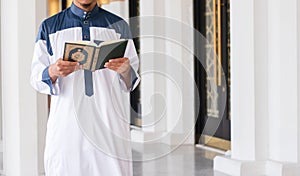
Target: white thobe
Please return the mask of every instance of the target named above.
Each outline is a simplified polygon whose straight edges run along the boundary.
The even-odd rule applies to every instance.
[[[128,92],[136,87],[139,81],[139,77],[137,73],[138,65],[138,59],[132,39],[129,40],[124,57],[128,57],[132,68],[138,79],[136,80],[129,91],[118,73],[108,69],[101,69],[93,72],[93,83],[94,95],[90,97],[85,95],[84,75],[83,70],[76,71],[65,77],[59,77],[56,82],[52,84],[44,80],[47,67],[57,61],[57,59],[62,58],[64,50],[64,43],[67,41],[77,41],[85,39],[84,33],[88,33],[89,40],[107,41],[130,37],[129,29],[126,22],[120,18],[98,7],[93,10],[90,15],[88,28],[82,27],[86,13],[81,10],[73,4],[70,8],[44,21],[41,26],[36,42],[32,64],[31,84],[37,91],[47,94],[51,94],[51,104],[50,113],[47,125],[46,146],[44,155],[45,168],[46,176],[131,176],[132,172],[130,136],[130,125],[128,116]],[[83,15],[81,19],[79,15]]]

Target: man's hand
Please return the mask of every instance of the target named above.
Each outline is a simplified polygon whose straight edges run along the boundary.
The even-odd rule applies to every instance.
[[[78,62],[63,61],[61,58],[57,60],[56,63],[53,64],[49,66],[48,70],[50,78],[53,84],[57,79],[59,77],[65,77],[71,73],[81,68]]]
[[[117,59],[112,59],[105,63],[104,67],[108,68],[109,69],[113,70],[120,74],[123,80],[125,81],[127,88],[130,88],[131,86],[131,69],[130,62],[128,58],[115,58]]]

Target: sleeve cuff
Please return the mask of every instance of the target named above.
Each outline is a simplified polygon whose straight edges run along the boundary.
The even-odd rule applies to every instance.
[[[48,70],[48,67],[46,67],[43,72],[42,75],[42,82],[46,83],[48,86],[49,86],[51,95],[54,95],[53,89],[53,85],[51,80],[50,77]]]
[[[138,79],[138,77],[136,73],[132,67],[131,68],[131,81],[132,79],[131,88],[132,91],[132,87],[133,88],[135,84]]]
[[[131,68],[131,82],[132,80],[131,85],[132,86],[128,89],[124,81],[121,76],[122,75],[119,75],[119,79],[121,84],[122,89],[125,91],[130,91],[134,90],[134,87],[135,89],[137,83],[139,79],[139,76],[138,75],[132,67]]]

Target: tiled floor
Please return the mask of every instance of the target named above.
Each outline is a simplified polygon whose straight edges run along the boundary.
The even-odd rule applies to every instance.
[[[218,153],[213,152],[197,148],[192,145],[183,145],[178,148],[172,152],[165,156],[160,158],[147,161],[139,162],[134,162],[133,165],[134,176],[227,176],[227,175],[219,173],[213,171],[213,159]],[[135,158],[141,156],[141,153],[135,150],[133,153]],[[150,148],[157,151],[159,147],[153,147]]]
[[[197,148],[192,145],[183,145],[178,148],[174,151],[167,155],[158,159],[148,161],[140,162],[134,162],[133,167],[134,165],[134,176],[226,176],[226,175],[219,173],[213,171],[213,158],[219,154],[212,152]],[[135,157],[141,153],[136,151],[133,153]]]

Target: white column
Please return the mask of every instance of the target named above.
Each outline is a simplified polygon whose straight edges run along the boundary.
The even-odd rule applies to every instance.
[[[297,162],[297,156],[295,153],[299,147],[297,143],[297,133],[298,129],[297,118],[297,89],[299,92],[297,85],[297,5],[297,0],[288,0],[284,1],[276,0],[269,0],[269,9],[268,7],[269,14],[268,18],[269,30],[269,57],[268,61],[269,65],[269,107],[270,119],[269,123],[270,127],[270,136],[269,140],[270,150],[270,159],[277,161],[288,162]]]
[[[196,85],[194,77],[194,55],[195,57],[194,48],[194,33],[193,6],[193,0],[186,0],[182,1],[182,5],[181,20],[184,26],[182,29],[182,37],[181,44],[186,47],[182,48],[181,62],[182,66],[185,70],[182,75],[182,83],[183,97],[182,101],[183,105],[182,116],[182,134],[188,137],[184,144],[188,144],[195,145],[195,127],[196,121],[195,119],[197,115],[195,111],[195,93]],[[186,79],[188,77],[191,79]]]
[[[33,90],[29,83],[30,71],[33,49],[36,36],[36,29],[37,25],[36,20],[37,11],[45,10],[45,7],[36,5],[41,5],[35,0],[22,1],[14,0],[9,1],[1,1],[1,44],[1,62],[2,86],[3,122],[4,157],[4,174],[10,176],[33,175],[38,175],[38,118],[38,97],[36,91]]]
[[[152,109],[153,113],[152,121],[145,120],[146,117],[142,117],[142,120],[148,121],[147,124],[153,127],[152,136],[148,139],[155,139],[161,137],[162,133],[166,131],[166,121],[167,115],[165,110],[169,110],[166,103],[167,99],[166,85],[167,77],[163,74],[166,73],[166,66],[165,43],[165,38],[157,37],[162,35],[160,34],[164,34],[166,30],[164,21],[160,20],[157,20],[157,17],[165,17],[165,9],[166,5],[167,5],[165,1],[157,0],[153,0],[152,3],[153,3],[152,16],[154,21],[153,24],[153,32],[151,37],[153,38],[153,50],[149,54],[151,55],[153,62],[153,67],[146,71],[151,71],[147,74],[153,74],[154,82],[153,90],[154,94],[149,94],[152,98],[153,105]],[[149,17],[145,22],[149,21]],[[142,58],[141,62],[143,62],[143,56]],[[149,24],[146,26],[149,27]],[[143,110],[143,103],[142,108]],[[145,37],[148,38],[150,37]]]
[[[195,123],[194,106],[194,76],[193,67],[194,63],[193,46],[193,11],[191,10],[193,6],[193,0],[188,0],[184,1],[178,0],[172,0],[172,2],[168,1],[164,9],[165,13],[165,24],[166,32],[165,47],[166,61],[166,72],[175,80],[166,82],[167,108],[167,116],[166,129],[168,133],[171,133],[170,138],[166,142],[171,145],[177,145],[183,143],[183,139],[188,138],[183,144],[194,144],[194,129]]]
[[[154,139],[160,138],[162,143],[173,145],[177,145],[183,142],[186,144],[194,144],[194,135],[193,131],[194,123],[194,101],[193,97],[194,93],[193,70],[193,20],[192,0],[185,1],[175,0],[173,2],[156,0],[155,1],[141,0],[140,4],[141,6],[140,12],[141,18],[141,77],[142,75],[141,88],[142,121],[143,126],[142,135],[135,135],[146,141]],[[188,75],[190,79],[186,79]]]
[[[255,79],[255,139],[255,160],[266,160],[268,156],[268,111],[268,88],[269,88],[267,83],[268,77],[266,70],[268,66],[268,38],[267,13],[266,9],[268,4],[267,0],[254,0],[254,7],[255,11],[254,22],[254,40],[255,42],[254,47],[255,69],[254,67]]]
[[[154,33],[154,22],[145,19],[149,19],[153,15],[154,7],[154,1],[140,0],[140,14],[141,18],[140,23],[140,65],[141,81],[140,85],[141,99],[141,115],[142,121],[143,131],[148,132],[154,132],[154,126],[150,126],[151,123],[155,121],[155,96],[154,98],[155,92],[155,85],[154,81],[155,81],[153,73],[149,71],[154,67],[154,60],[152,54],[154,50],[154,39],[151,37],[147,37],[148,34]],[[141,134],[142,138],[144,138],[143,134]],[[142,81],[146,79],[148,81]],[[143,139],[140,140],[143,141]]]
[[[232,0],[231,5],[231,78],[232,82],[231,87],[231,108],[232,119],[231,123],[232,137],[232,157],[243,160],[255,160],[255,84],[254,83],[255,79],[254,66],[255,62],[254,57],[254,2],[249,0],[245,1]]]
[[[171,134],[167,142],[172,145],[176,144],[181,141],[177,141],[176,138],[180,139],[180,135],[183,135],[183,104],[184,106],[183,98],[184,94],[183,89],[183,67],[182,60],[183,48],[182,40],[183,36],[181,24],[182,23],[182,9],[183,11],[182,1],[178,0],[172,0],[172,5],[166,6],[165,11],[165,23],[164,25],[166,29],[165,43],[166,67],[166,72],[170,77],[173,81],[166,82],[166,86],[167,100],[166,98],[167,106],[167,118],[166,131]]]
[[[142,0],[140,2],[140,47],[140,60],[141,66],[140,70],[141,78],[141,83],[140,92],[141,90],[142,129],[139,133],[140,139],[138,140],[146,141],[158,139],[166,129],[166,115],[165,110],[169,107],[166,107],[166,79],[164,76],[166,66],[165,65],[165,39],[157,36],[161,36],[161,34],[165,33],[165,27],[162,19],[164,15],[165,2],[157,0],[152,1]]]
[[[232,0],[231,5],[231,18],[232,84],[232,155],[228,157],[216,157],[214,161],[214,169],[231,175],[254,176],[258,175],[281,176],[295,176],[300,174],[299,151],[299,120],[299,90],[299,40],[299,17],[297,6],[297,0],[289,0],[285,1],[275,0],[268,0],[242,1]]]
[[[103,8],[121,17],[126,20],[129,18],[129,4],[128,0],[126,0],[122,1],[112,2],[108,4],[103,4],[102,7]]]

